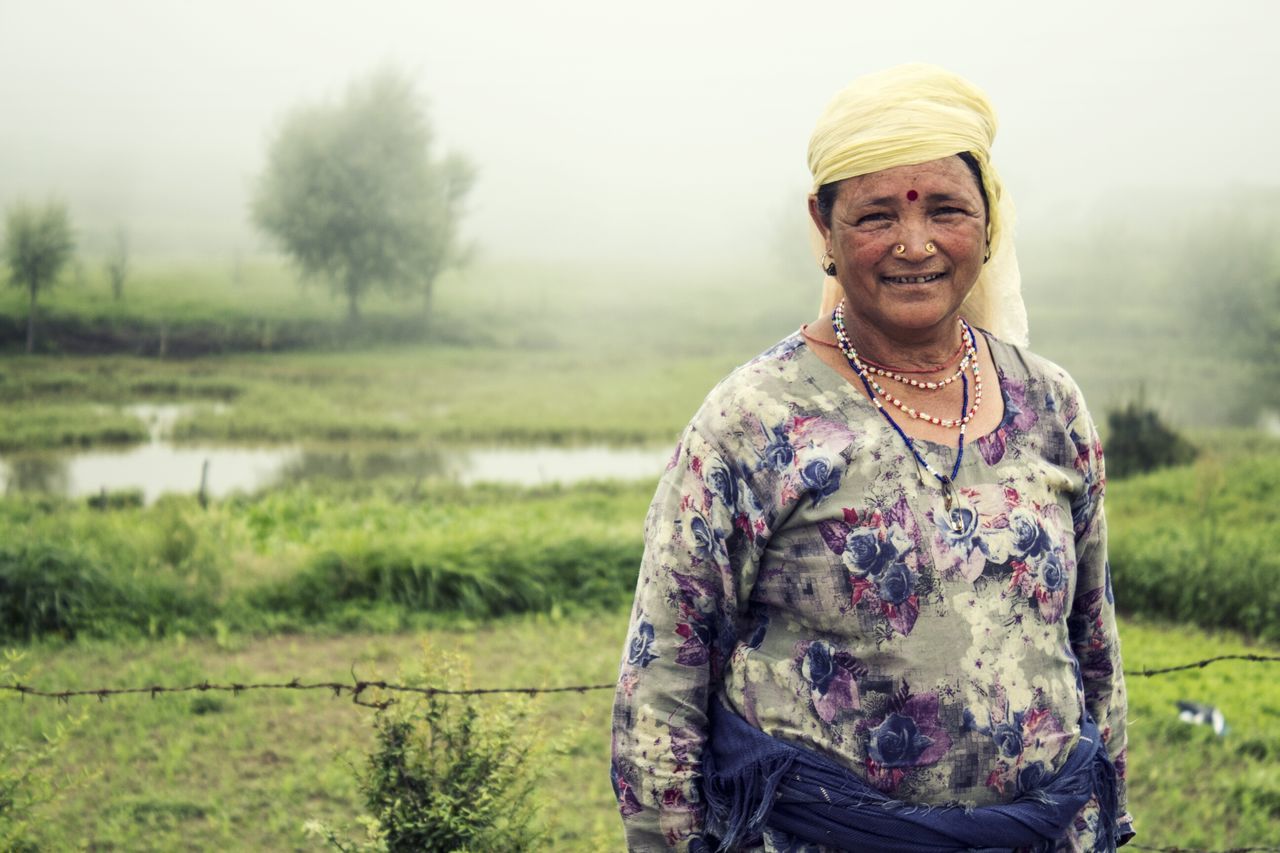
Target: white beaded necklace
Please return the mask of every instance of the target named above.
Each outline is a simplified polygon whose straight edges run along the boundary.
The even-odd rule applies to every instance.
[[[861,360],[845,333],[844,327],[843,300],[836,307],[834,325],[838,344],[855,370],[867,380],[875,393],[912,418],[923,420],[944,428],[963,428],[975,417],[982,400],[982,382],[974,337],[963,320],[959,319],[962,338],[966,342],[966,354],[955,374],[937,382],[924,383],[870,367]],[[926,390],[937,390],[962,377],[967,368],[972,368],[974,385],[972,404],[962,416],[954,419],[935,416],[906,404],[888,391],[875,380],[874,375],[886,376]]]

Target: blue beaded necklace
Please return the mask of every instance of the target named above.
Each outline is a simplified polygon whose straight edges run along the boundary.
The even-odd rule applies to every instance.
[[[965,430],[969,408],[969,389],[967,376],[961,371],[962,401],[961,416],[964,420],[960,425],[956,456],[950,474],[944,475],[933,468],[911,439],[881,403],[872,387],[872,382],[863,363],[849,340],[844,323],[844,300],[840,301],[833,313],[832,322],[837,342],[848,363],[858,376],[866,389],[868,396],[891,427],[897,432],[920,465],[937,479],[941,485],[944,502],[950,524],[958,533],[961,528],[961,522],[951,511],[959,501],[954,485],[964,454]],[[961,317],[962,336],[968,339],[970,351],[975,353],[975,369],[976,365],[976,337],[971,327]]]

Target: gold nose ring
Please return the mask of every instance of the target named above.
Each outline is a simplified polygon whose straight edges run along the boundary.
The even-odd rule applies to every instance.
[[[937,249],[936,245],[931,241],[925,243],[924,248],[928,254],[932,254],[936,253]]]
[[[893,250],[894,254],[898,255],[902,255],[906,252],[906,248],[904,244],[897,244]]]

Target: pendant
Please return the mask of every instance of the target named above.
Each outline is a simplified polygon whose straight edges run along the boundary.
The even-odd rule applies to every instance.
[[[951,479],[946,477],[939,477],[942,487],[944,506],[947,516],[948,523],[954,532],[959,533],[963,531],[963,524],[956,510],[961,502],[960,497],[957,493]]]

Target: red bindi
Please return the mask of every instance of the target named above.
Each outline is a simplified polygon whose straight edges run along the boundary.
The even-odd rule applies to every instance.
[[[906,196],[908,200],[913,202],[917,200],[919,196],[916,190],[912,189],[907,192]]]

